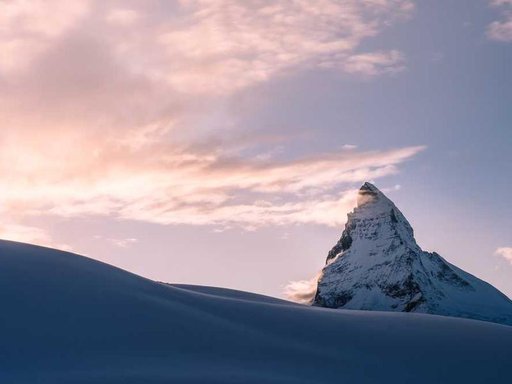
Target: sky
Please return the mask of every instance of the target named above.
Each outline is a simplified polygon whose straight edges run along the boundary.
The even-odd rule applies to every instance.
[[[322,268],[329,249],[337,242],[360,184],[371,180],[394,201],[412,224],[419,245],[485,280],[512,297],[512,150],[512,0],[314,0],[175,0],[114,1],[0,0],[0,238],[39,244],[86,255],[158,281],[220,286],[282,297],[289,283],[310,279]]]

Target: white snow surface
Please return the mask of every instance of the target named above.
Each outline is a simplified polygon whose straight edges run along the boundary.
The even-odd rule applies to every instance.
[[[0,241],[0,384],[114,383],[134,384],[192,383],[296,384],[348,383],[500,383],[512,378],[512,327],[485,322],[420,314],[328,309],[294,304],[254,294],[209,287],[175,286],[155,282],[88,258],[64,252],[19,243]]]
[[[412,227],[394,203],[372,184],[366,182],[360,189],[357,207],[348,216],[347,224],[340,240],[329,254],[326,265],[319,280],[314,304],[322,307],[352,309],[426,313],[483,320],[512,325],[512,301],[491,285],[449,263],[436,253],[423,252],[415,241]]]

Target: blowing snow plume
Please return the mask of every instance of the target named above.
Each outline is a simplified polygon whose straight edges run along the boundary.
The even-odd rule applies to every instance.
[[[316,294],[318,282],[322,274],[319,272],[312,278],[308,280],[304,280],[292,281],[286,285],[283,293],[286,298],[292,301],[303,304],[312,304],[314,300]]]

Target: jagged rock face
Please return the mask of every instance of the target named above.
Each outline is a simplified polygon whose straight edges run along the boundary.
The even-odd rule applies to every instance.
[[[341,238],[328,254],[326,265],[319,281],[313,305],[334,308],[393,311],[418,312],[471,318],[492,321],[512,325],[512,302],[503,294],[488,284],[450,264],[437,254],[422,251],[415,241],[412,227],[397,207],[380,191],[370,183],[365,183],[360,189],[356,208],[350,213]]]

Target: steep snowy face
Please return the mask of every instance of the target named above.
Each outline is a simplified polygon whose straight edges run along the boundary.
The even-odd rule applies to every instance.
[[[415,241],[412,227],[394,203],[373,185],[366,182],[359,191],[357,206],[348,216],[347,223],[340,239],[328,254],[327,261],[320,279],[313,305],[333,308],[417,312],[472,318],[512,324],[512,303],[505,295],[486,283],[450,264],[437,254],[422,251]]]
[[[330,252],[329,251],[327,262],[331,262],[342,252],[351,249],[359,249],[363,248],[370,253],[386,247],[408,247],[416,250],[419,249],[414,239],[413,229],[403,215],[393,203],[381,192],[376,187],[369,183],[365,183],[359,191],[357,202],[357,206],[352,213],[348,214],[347,224],[340,240]]]

